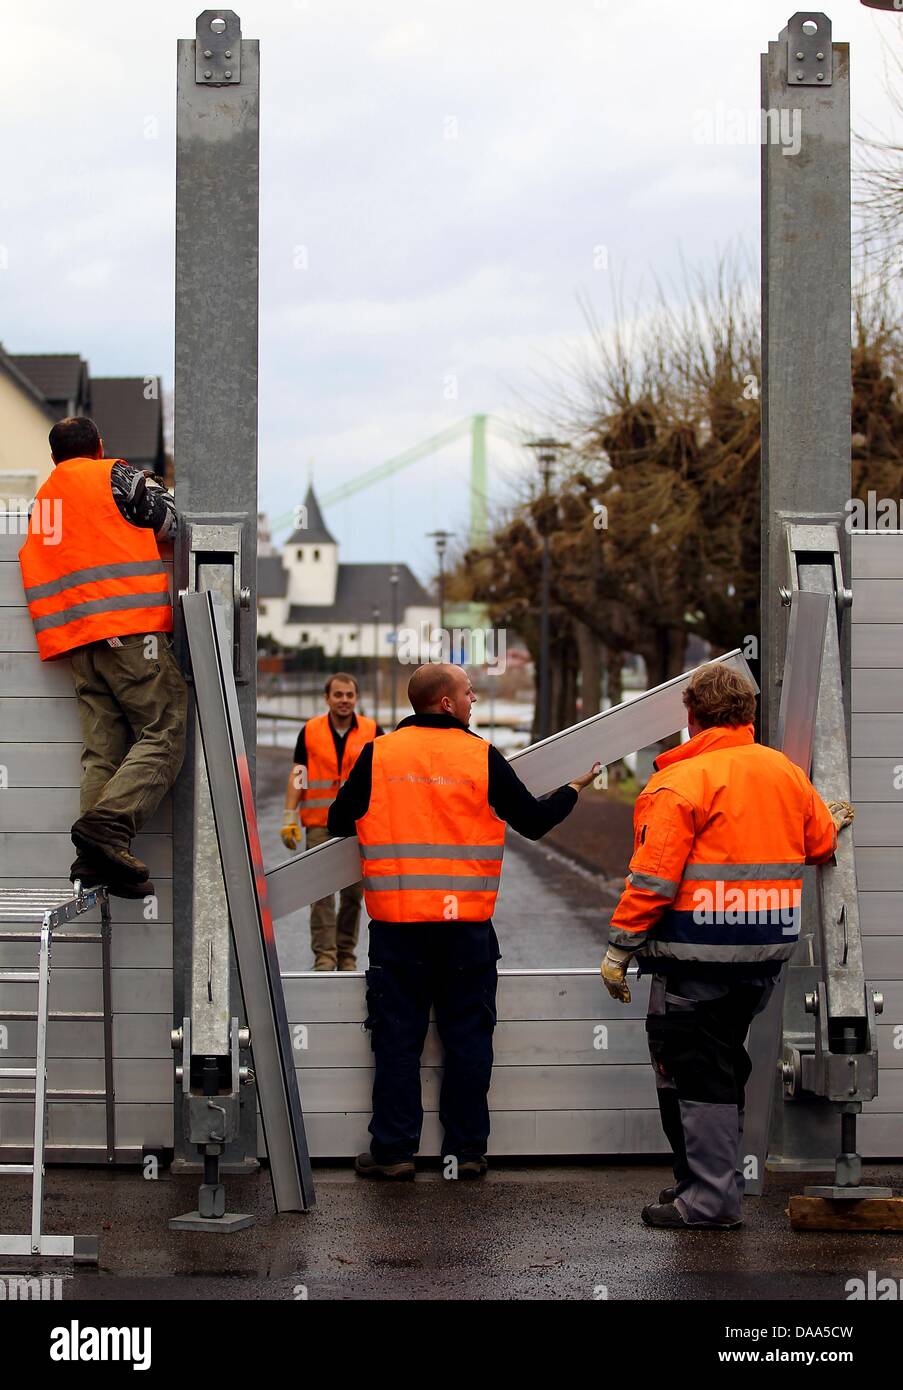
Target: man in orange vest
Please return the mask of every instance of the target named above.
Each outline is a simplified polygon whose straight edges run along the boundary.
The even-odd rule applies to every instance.
[[[327,813],[365,746],[384,733],[374,720],[354,712],[359,689],[354,677],[341,672],[331,675],[325,686],[327,713],[308,720],[299,733],[286,792],[281,840],[291,850],[299,849],[298,811],[305,829],[307,850],[328,841]],[[360,882],[342,888],[337,917],[334,894],[311,904],[311,939],[315,971],[355,971],[362,889]]]
[[[409,682],[408,697],[415,712],[390,733],[364,749],[328,814],[330,836],[358,835],[364,892],[370,922],[367,1017],[375,1059],[370,1152],[359,1155],[355,1167],[360,1176],[404,1180],[413,1178],[422,1125],[420,1061],[432,1005],[445,1056],[440,1105],[446,1175],[474,1179],[485,1174],[489,1121],[487,1097],[490,1082],[499,946],[491,920],[500,880],[506,824],[534,841],[565,819],[598,768],[541,799],[534,798],[499,751],[469,730],[470,710],[476,698],[465,670],[445,664],[419,666]]]
[[[802,866],[832,859],[838,831],[854,817],[848,801],[825,804],[805,774],[782,753],[754,742],[755,691],[745,676],[718,662],[696,671],[684,693],[690,740],[658,756],[654,773],[636,802],[634,851],[623,893],[614,913],[601,975],[613,999],[630,1002],[625,970],[632,955],[651,977],[647,1030],[663,1127],[673,1151],[675,1183],[641,1213],[648,1226],[672,1229],[731,1229],[739,1226],[744,1182],[742,1140],[744,1091],[752,1068],[744,1043],[751,1021],[766,1005],[783,966],[799,942]]]
[[[82,738],[80,815],[71,829],[77,855],[69,876],[88,885],[103,882],[117,895],[139,899],[154,893],[146,865],[130,851],[133,838],[175,780],[184,756],[187,687],[172,651],[172,605],[158,542],[172,540],[177,524],[173,500],[153,475],[104,457],[103,442],[93,421],[80,416],[59,421],[48,436],[55,469],[36,495],[26,540],[19,555],[25,593],[42,661],[68,658],[72,669]]]

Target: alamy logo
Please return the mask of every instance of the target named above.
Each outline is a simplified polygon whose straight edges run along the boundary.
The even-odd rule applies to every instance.
[[[844,1286],[848,1301],[903,1301],[903,1279],[888,1277],[879,1278],[875,1270],[869,1270],[865,1279],[854,1277],[847,1280]]]
[[[725,883],[719,879],[713,888],[697,888],[693,894],[693,918],[696,923],[710,925],[717,919],[728,925],[738,925],[745,922],[749,914],[770,913],[775,925],[781,925],[784,935],[797,934],[799,927],[800,890],[793,888],[762,887],[758,888],[726,888]]]
[[[24,535],[30,531],[33,535],[42,537],[45,545],[57,545],[61,542],[62,499],[43,498],[30,500],[24,497],[0,499],[0,534],[13,535]]]
[[[400,664],[419,665],[424,662],[451,663],[466,667],[485,666],[489,675],[503,674],[506,669],[506,629],[458,628],[434,628],[427,620],[422,620],[417,628],[398,628],[395,657]]]
[[[0,1279],[0,1301],[50,1301],[62,1299],[62,1278],[56,1277],[7,1276]]]
[[[58,1326],[51,1329],[50,1359],[58,1362],[81,1361],[113,1361],[132,1362],[132,1369],[142,1371],[149,1369],[151,1364],[151,1327],[103,1327],[83,1326],[75,1319],[66,1326]]]

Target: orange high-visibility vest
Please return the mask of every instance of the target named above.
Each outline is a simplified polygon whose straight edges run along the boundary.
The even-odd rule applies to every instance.
[[[654,957],[698,962],[751,963],[788,960],[799,939],[803,866],[828,860],[836,848],[836,834],[829,810],[803,771],[780,752],[755,742],[753,725],[711,727],[655,759],[656,770],[636,802],[634,851],[624,892],[613,914],[609,939],[615,945]]]
[[[307,827],[323,827],[327,825],[328,810],[335,798],[341,784],[345,781],[364,746],[376,739],[376,720],[361,715],[357,715],[357,725],[349,729],[344,745],[341,774],[339,772],[336,749],[329,721],[329,714],[309,719],[304,727],[307,777],[299,805],[301,823]]]
[[[502,869],[505,826],[488,802],[488,743],[464,730],[409,726],[376,740],[373,752],[372,789],[367,813],[356,822],[366,908],[373,920],[395,922],[434,921],[485,921],[493,915]]]
[[[124,519],[111,492],[111,471],[116,459],[73,458],[59,463],[37,493],[26,540],[19,553],[24,589],[42,660],[52,660],[79,646],[114,636],[172,630],[172,609],[166,572],[152,528],[136,527]]]

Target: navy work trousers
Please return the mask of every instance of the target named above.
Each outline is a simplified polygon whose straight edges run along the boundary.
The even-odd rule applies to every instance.
[[[412,1158],[419,1148],[423,1116],[419,1068],[432,1006],[445,1056],[438,1110],[444,1134],[442,1153],[462,1160],[485,1155],[490,1127],[487,1098],[493,1062],[492,1038],[496,1020],[498,942],[491,923],[370,923],[366,1021],[375,1058],[371,1151],[376,1162],[387,1163]]]

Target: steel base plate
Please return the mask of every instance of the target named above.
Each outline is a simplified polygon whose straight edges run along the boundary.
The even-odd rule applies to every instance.
[[[804,1196],[835,1200],[853,1201],[877,1198],[884,1199],[893,1197],[893,1191],[890,1187],[870,1186],[856,1186],[848,1187],[821,1185],[814,1185],[804,1188]]]
[[[198,1209],[181,1216],[170,1219],[168,1223],[170,1229],[176,1231],[203,1231],[207,1233],[231,1233],[253,1226],[255,1219],[254,1215],[226,1212],[222,1217],[212,1218],[202,1217]]]

